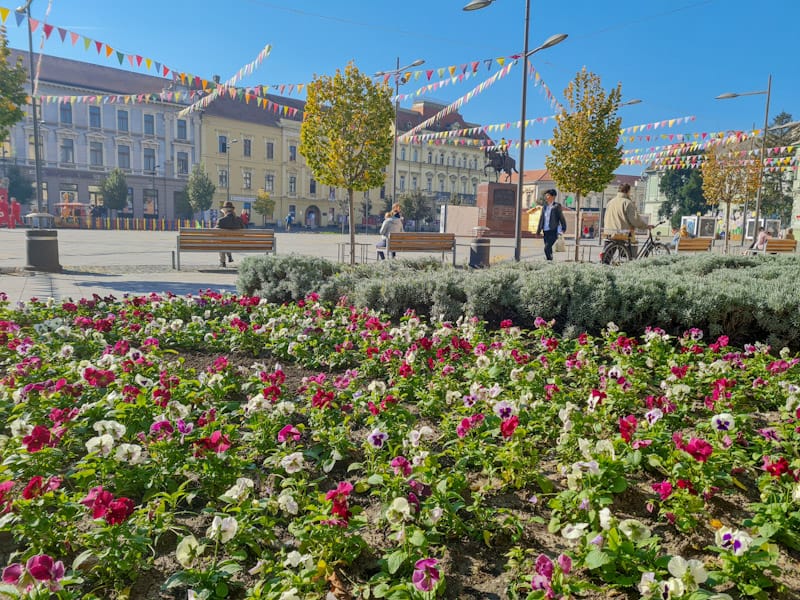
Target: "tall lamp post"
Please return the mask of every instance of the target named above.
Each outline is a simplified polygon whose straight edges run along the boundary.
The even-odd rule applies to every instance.
[[[26,4],[15,9],[18,14],[24,14],[27,18],[29,50],[29,68],[31,95],[31,107],[33,124],[35,175],[35,212],[30,216],[32,228],[26,231],[26,261],[25,269],[52,272],[60,272],[62,268],[59,261],[57,230],[53,229],[54,221],[52,216],[43,211],[42,200],[42,174],[40,144],[39,119],[36,100],[34,94],[34,68],[31,14],[31,5],[33,0],[27,0]]]
[[[375,73],[375,77],[385,76],[390,75],[394,77],[395,89],[394,123],[395,127],[394,135],[393,158],[392,198],[393,202],[397,202],[397,177],[398,145],[398,130],[399,93],[400,77],[401,73],[411,68],[424,64],[425,59],[418,59],[409,64],[402,67],[400,65],[400,58],[397,57],[395,70],[381,71]]]
[[[232,139],[227,141],[225,146],[227,159],[226,184],[226,203],[231,201],[230,200],[231,175],[230,170],[230,146],[233,144],[238,143],[238,139]]]
[[[161,165],[155,164],[151,172],[151,186],[153,193],[154,214],[156,217],[159,213],[158,208],[158,195],[156,186],[155,181],[157,170]]]
[[[519,261],[521,257],[521,230],[523,195],[524,165],[527,87],[527,59],[534,54],[542,50],[549,48],[558,44],[569,36],[565,34],[557,34],[550,37],[543,43],[533,50],[529,50],[529,40],[530,0],[526,0],[526,6],[524,24],[523,60],[522,77],[519,160],[517,198],[515,216],[515,246],[514,257],[515,261]],[[467,11],[479,10],[492,4],[495,0],[472,0],[462,10]]]
[[[754,229],[753,234],[755,238],[760,222],[760,213],[763,182],[764,162],[766,155],[767,132],[769,123],[769,110],[771,90],[771,73],[768,77],[768,84],[766,90],[737,93],[724,93],[715,98],[720,100],[736,98],[741,96],[762,95],[766,95],[764,127],[762,133],[762,140],[760,156],[759,158],[760,164],[758,185],[756,199]],[[744,240],[747,231],[745,214],[743,225],[742,240]]]

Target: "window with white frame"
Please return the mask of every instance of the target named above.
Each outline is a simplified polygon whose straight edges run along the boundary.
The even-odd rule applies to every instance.
[[[95,129],[99,129],[102,127],[101,112],[101,108],[98,106],[88,106],[89,123],[89,127]]]
[[[220,169],[218,173],[218,183],[219,187],[224,188],[228,188],[228,171],[225,169]]]
[[[265,191],[269,192],[273,192],[274,190],[274,174],[266,174],[265,177]]]
[[[289,175],[289,188],[288,193],[292,195],[296,194],[297,177],[293,175]]]
[[[127,110],[117,110],[117,127],[118,131],[129,131],[129,116]]]
[[[103,165],[103,146],[102,142],[96,141],[92,141],[89,145],[89,158],[90,166],[98,167]]]
[[[65,164],[74,164],[74,140],[70,138],[62,138],[60,146],[59,157],[60,163]]]
[[[297,160],[297,146],[295,145],[289,145],[289,161],[293,162]]]
[[[266,159],[269,160],[273,160],[274,158],[274,143],[270,141],[266,142]]]
[[[251,155],[252,140],[248,139],[244,139],[243,142],[243,156],[246,157],[250,157]]]
[[[120,145],[117,149],[117,166],[121,169],[130,169],[130,147],[126,145]]]
[[[143,155],[144,160],[143,167],[144,171],[148,173],[153,173],[156,169],[156,160],[155,149],[151,148],[144,148]]]
[[[252,173],[249,171],[243,171],[243,188],[248,190],[252,188]]]
[[[152,136],[155,135],[155,116],[152,114],[145,114],[143,117],[143,126],[144,134]]]
[[[187,152],[177,152],[176,156],[177,160],[177,173],[180,175],[189,175],[189,156]]]
[[[187,121],[184,119],[177,119],[176,126],[176,135],[177,139],[182,140],[188,140],[187,131]]]
[[[73,119],[72,110],[72,106],[70,102],[65,102],[60,104],[59,116],[59,120],[60,124],[65,125],[72,125]]]
[[[399,189],[400,193],[405,191],[405,187],[406,179],[405,175],[401,175],[399,179]]]
[[[309,184],[309,192],[311,196],[316,196],[316,192],[317,184],[316,180],[313,178],[311,178]]]
[[[432,176],[428,176],[427,179],[426,185],[426,189],[428,192],[432,192],[432,180],[433,180]]]

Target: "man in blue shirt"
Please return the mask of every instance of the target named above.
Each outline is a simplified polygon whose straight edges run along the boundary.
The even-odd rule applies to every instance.
[[[544,194],[545,203],[541,211],[539,223],[537,229],[537,234],[543,234],[544,244],[544,249],[546,260],[553,261],[553,246],[557,240],[559,233],[564,233],[566,230],[566,221],[560,204],[554,201],[558,193],[553,189],[549,189]]]

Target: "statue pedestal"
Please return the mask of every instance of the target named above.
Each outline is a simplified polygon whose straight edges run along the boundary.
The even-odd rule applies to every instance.
[[[488,227],[488,237],[515,237],[517,190],[517,184],[488,182],[479,184],[477,192],[477,206],[479,210],[478,226]],[[533,237],[525,227],[521,227],[523,237]]]

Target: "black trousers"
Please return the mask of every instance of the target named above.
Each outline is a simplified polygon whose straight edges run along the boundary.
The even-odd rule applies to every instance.
[[[543,230],[544,247],[544,251],[546,260],[551,261],[553,260],[553,246],[558,238],[558,230]]]

